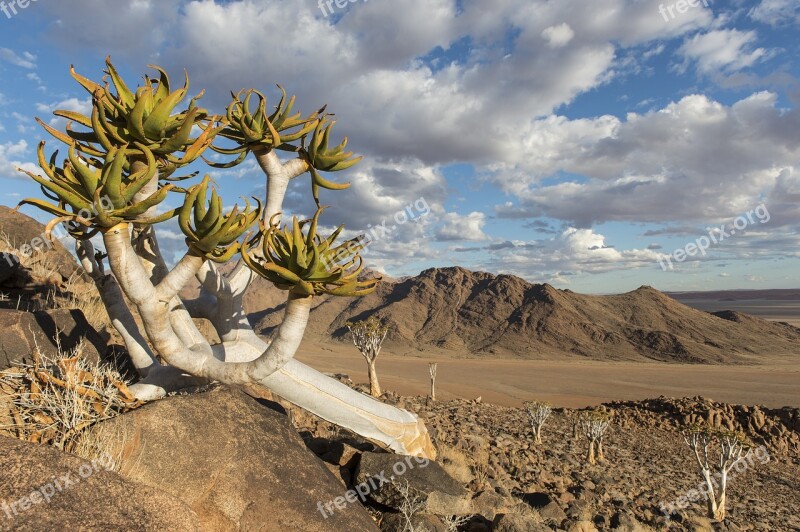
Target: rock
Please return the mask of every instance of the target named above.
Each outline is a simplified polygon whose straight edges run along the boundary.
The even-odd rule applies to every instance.
[[[5,206],[0,206],[0,234],[4,234],[10,244],[21,252],[35,255],[37,260],[51,264],[64,281],[77,272],[82,271],[75,259],[60,242],[46,239],[45,234],[45,226],[32,218]]]
[[[320,460],[308,450],[278,404],[256,400],[235,389],[220,387],[207,392],[163,399],[104,423],[102,428],[126,436],[121,450],[125,459],[121,475],[162,489],[186,502],[198,515],[206,530],[302,530],[311,532],[337,530],[377,530],[375,523],[354,496],[347,500],[342,486]]]
[[[0,253],[0,286],[12,279],[19,270],[20,268],[19,258],[15,255],[8,253]]]
[[[509,513],[517,506],[518,502],[512,499],[508,499],[500,495],[493,491],[484,491],[473,498],[471,502],[471,507],[473,512],[493,521],[498,514],[505,514]]]
[[[42,353],[50,357],[54,356],[58,351],[55,337],[59,338],[62,351],[71,351],[85,338],[83,355],[86,360],[97,363],[106,350],[105,342],[86,320],[82,312],[75,309],[45,310],[32,313],[5,309],[0,309],[0,328],[3,332],[0,336],[0,370],[10,367],[16,362],[32,361],[32,354],[38,346]]]
[[[417,530],[431,532],[448,532],[447,526],[436,516],[424,514],[414,515],[412,522],[413,530]],[[406,519],[400,514],[392,513],[384,514],[381,524],[380,530],[388,532],[396,532],[410,529],[406,527]],[[349,530],[357,530],[355,529],[346,529]]]
[[[560,526],[563,521],[567,519],[567,515],[563,510],[560,505],[555,502],[551,502],[539,510],[539,513],[545,522],[551,522],[556,525]]]
[[[384,453],[364,452],[356,472],[356,484],[373,487],[369,492],[369,497],[375,501],[394,509],[399,508],[403,501],[403,496],[398,490],[400,483],[408,483],[410,494],[430,502],[436,511],[429,507],[427,512],[445,515],[457,515],[458,512],[443,513],[448,507],[454,509],[463,508],[463,504],[469,504],[471,497],[469,493],[461,484],[451,477],[446,472],[438,463],[419,458],[407,457]],[[431,495],[437,492],[436,496],[431,499]]]
[[[587,520],[583,520],[574,523],[569,527],[568,532],[598,532],[598,530],[592,522]]]
[[[540,519],[536,517],[517,514],[506,514],[497,516],[494,522],[495,532],[550,532],[551,528],[542,523]]]
[[[687,528],[692,532],[714,532],[714,527],[711,520],[707,518],[696,516],[691,516],[687,521]]]
[[[115,473],[75,456],[63,453],[52,447],[32,444],[0,436],[0,470],[2,474],[0,485],[0,530],[38,531],[43,530],[128,530],[159,531],[163,530],[186,531],[200,530],[198,517],[186,504],[172,496],[151,487],[127,480]],[[44,498],[44,494],[50,497],[49,503]]]
[[[569,503],[566,514],[571,520],[582,521],[590,520],[592,516],[592,512],[591,507],[588,501],[583,499]]]
[[[630,511],[624,510],[616,513],[611,519],[611,527],[613,530],[617,530],[621,532],[646,532],[647,529],[640,523]]]

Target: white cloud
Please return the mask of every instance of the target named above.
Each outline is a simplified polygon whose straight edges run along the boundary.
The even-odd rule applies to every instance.
[[[499,215],[507,217],[550,216],[586,227],[593,223],[612,220],[647,222],[714,220],[740,214],[758,204],[760,197],[770,195],[783,186],[783,195],[774,197],[775,204],[791,204],[789,190],[795,190],[800,158],[800,112],[777,109],[775,94],[762,91],[727,107],[700,94],[688,96],[659,110],[641,114],[630,113],[624,122],[612,117],[576,120],[554,117],[536,121],[524,135],[522,155],[517,163],[493,165],[493,181],[504,190],[519,197],[519,205],[497,207]],[[582,175],[587,178],[540,185],[542,180],[560,172]]]
[[[23,139],[16,142],[8,142],[0,145],[0,176],[16,179],[21,179],[26,177],[16,169],[19,167],[32,172],[38,172],[39,168],[32,163],[19,161],[19,158],[28,152],[28,143]]]
[[[19,54],[8,48],[0,48],[0,59],[20,67],[27,69],[32,69],[36,68],[36,56],[26,51]]]
[[[568,44],[573,38],[575,34],[569,25],[565,23],[548,27],[542,31],[542,37],[546,40],[549,47],[554,48],[559,48]]]
[[[443,241],[482,241],[488,239],[487,235],[482,231],[486,221],[486,215],[482,212],[473,212],[466,215],[461,215],[457,213],[447,213],[443,218],[443,224],[437,231],[436,235],[438,240]]]
[[[761,2],[749,11],[749,15],[753,20],[774,26],[793,24],[800,24],[800,4],[795,0],[761,0]]]
[[[711,74],[720,72],[731,73],[753,65],[768,54],[767,50],[763,48],[755,48],[754,45],[757,40],[757,35],[755,31],[742,31],[734,29],[721,29],[695,35],[685,40],[678,53],[682,55],[686,61],[696,63],[698,72],[702,74]]]

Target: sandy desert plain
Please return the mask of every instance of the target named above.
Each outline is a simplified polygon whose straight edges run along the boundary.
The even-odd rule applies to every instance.
[[[774,408],[800,405],[800,356],[762,353],[763,362],[757,365],[718,365],[578,360],[554,361],[470,357],[438,352],[434,355],[425,352],[398,354],[389,346],[384,348],[378,360],[378,371],[384,388],[403,395],[425,395],[429,389],[428,362],[438,362],[437,393],[441,398],[478,398],[498,405],[518,407],[525,401],[536,399],[571,408],[580,408],[614,400],[637,400],[660,396],[683,397],[700,395],[724,402],[743,404],[758,404]],[[775,294],[750,299],[727,292],[704,293],[672,294],[680,302],[703,311],[733,310],[771,321],[786,322],[800,328],[800,299],[774,299]],[[321,371],[348,374],[355,382],[367,382],[366,364],[357,350],[349,343],[320,343],[308,341],[304,343],[297,358]],[[783,297],[798,297],[784,292]]]

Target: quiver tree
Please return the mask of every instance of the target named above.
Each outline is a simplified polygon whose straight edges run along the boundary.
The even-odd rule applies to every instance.
[[[354,344],[364,357],[367,362],[370,390],[370,394],[374,397],[380,397],[382,392],[380,386],[376,370],[376,360],[380,352],[383,343],[388,333],[388,327],[383,324],[380,320],[371,315],[368,319],[355,322],[347,322],[346,325],[351,333]]]
[[[580,427],[584,435],[588,441],[587,462],[593,465],[599,462],[605,462],[603,446],[603,440],[612,420],[612,414],[606,411],[598,410],[581,411],[580,418]]]
[[[98,288],[114,327],[119,332],[141,379],[129,388],[137,400],[154,400],[187,385],[215,381],[231,385],[263,386],[302,408],[401,453],[432,457],[436,456],[424,424],[412,413],[375,401],[294,360],[307,323],[313,299],[321,294],[348,297],[359,297],[374,291],[379,279],[362,281],[361,241],[357,239],[335,244],[342,227],[326,238],[318,234],[320,188],[340,190],[349,186],[328,180],[321,174],[348,169],[360,160],[347,150],[347,137],[336,147],[330,144],[333,121],[323,108],[310,114],[292,113],[296,98],[287,99],[285,92],[271,113],[265,96],[252,89],[239,91],[223,113],[214,115],[198,106],[202,91],[182,110],[177,110],[189,91],[188,74],[182,87],[174,91],[166,72],[156,67],[158,79],[144,78],[144,84],[132,91],[107,59],[104,81],[99,84],[70,70],[73,78],[91,94],[91,116],[59,110],[54,113],[68,121],[62,131],[38,120],[44,128],[66,147],[67,158],[59,160],[57,151],[47,158],[43,141],[38,148],[38,161],[43,174],[25,172],[40,185],[45,198],[25,199],[21,204],[31,204],[55,216],[47,231],[63,222],[74,239],[80,263]],[[228,168],[240,163],[251,153],[266,177],[266,197],[226,212],[220,195],[209,178],[191,184],[198,172],[179,175],[191,163]],[[270,343],[260,339],[251,328],[243,308],[243,296],[257,275],[265,278],[287,294],[282,323]],[[281,227],[282,204],[290,181],[307,173],[311,176],[311,193],[319,208],[311,220],[295,219]],[[186,254],[170,269],[160,252],[157,226],[176,217],[186,240]],[[223,342],[212,346],[196,327],[192,318],[208,318]],[[203,290],[197,300],[183,301],[178,294],[193,278],[199,281]],[[228,163],[213,163],[202,157],[210,150],[236,157]],[[218,265],[241,258],[225,275]],[[93,238],[101,241],[106,251],[95,252]]]
[[[534,432],[534,444],[542,444],[541,434],[541,430],[543,426],[552,413],[552,407],[548,402],[532,401],[530,402],[525,402],[524,405],[527,411],[532,428]]]
[[[429,371],[431,382],[431,388],[430,397],[432,401],[436,400],[435,386],[438,369],[438,363],[429,363]]]
[[[741,461],[748,458],[753,447],[742,434],[723,429],[714,428],[704,425],[693,425],[683,431],[684,440],[693,452],[701,474],[706,484],[706,497],[708,505],[708,517],[720,521],[724,521],[726,514],[726,499],[727,483],[730,471]]]

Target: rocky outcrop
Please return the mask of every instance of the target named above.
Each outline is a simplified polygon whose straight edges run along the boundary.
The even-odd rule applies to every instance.
[[[35,256],[35,260],[52,266],[54,270],[64,281],[77,272],[81,271],[79,265],[75,259],[60,242],[48,240],[45,234],[45,226],[32,218],[5,206],[0,206],[0,236],[4,237],[10,245],[17,249],[17,254],[25,253],[31,256]]]
[[[33,312],[25,312],[0,308],[0,370],[7,368],[18,362],[32,360],[32,355],[36,349],[50,358],[57,353],[59,347],[67,353],[83,341],[83,358],[96,363],[106,350],[105,342],[86,320],[82,312],[75,309],[48,310]]]
[[[619,422],[627,424],[652,425],[676,428],[698,423],[743,433],[757,445],[765,445],[772,453],[800,457],[800,408],[790,407],[771,409],[760,406],[753,406],[719,403],[707,398],[701,397],[674,399],[663,397],[641,401],[629,401],[608,403],[618,412]]]
[[[105,470],[103,461],[91,462],[61,452],[51,447],[32,444],[0,436],[0,531],[87,530],[125,530],[190,532],[200,530],[198,518],[188,506],[176,498],[154,488],[125,479],[113,472]]]
[[[121,448],[123,459],[122,475],[160,489],[186,502],[198,515],[205,529],[217,531],[236,530],[300,530],[312,532],[355,530],[363,531],[378,530],[368,513],[358,504],[343,501],[344,489],[317,457],[307,449],[278,404],[256,400],[235,389],[220,387],[210,391],[161,400],[102,424],[102,429],[125,435]],[[323,513],[326,503],[329,510]]]

